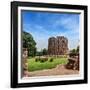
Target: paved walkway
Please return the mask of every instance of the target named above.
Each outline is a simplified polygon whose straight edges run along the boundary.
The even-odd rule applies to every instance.
[[[75,74],[79,74],[79,71],[78,70],[74,70],[66,69],[64,65],[58,65],[57,67],[52,69],[48,69],[36,71],[30,72],[28,73],[30,77],[39,76],[45,76],[58,75],[66,75]]]

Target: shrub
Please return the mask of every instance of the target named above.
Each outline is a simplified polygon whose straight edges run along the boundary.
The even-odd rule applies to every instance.
[[[53,62],[54,59],[52,58],[51,57],[49,61],[52,62]]]
[[[35,58],[35,62],[41,61],[40,60],[40,58]]]
[[[40,60],[40,62],[44,62],[48,61],[48,58],[46,57],[41,57]]]
[[[40,62],[46,62],[42,59],[40,59]]]

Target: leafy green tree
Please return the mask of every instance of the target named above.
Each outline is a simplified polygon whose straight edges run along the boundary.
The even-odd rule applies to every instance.
[[[36,52],[36,56],[42,56],[43,54],[42,50]]]
[[[39,56],[47,55],[48,52],[46,48],[42,49],[41,50],[36,52],[36,55]]]
[[[72,51],[72,53],[76,53],[76,49],[72,49],[71,53]]]
[[[45,47],[42,51],[43,55],[47,55],[47,51],[48,52],[46,48]]]
[[[23,48],[27,48],[28,50],[28,55],[31,56],[35,56],[36,52],[36,43],[31,34],[24,31],[23,31],[22,35],[23,39]]]
[[[79,46],[77,46],[77,50],[76,50],[78,54],[79,52]]]

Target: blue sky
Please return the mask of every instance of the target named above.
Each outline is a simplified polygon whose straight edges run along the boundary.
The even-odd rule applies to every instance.
[[[79,36],[80,32],[79,28],[80,24],[80,14],[64,13],[59,13],[61,12],[57,13],[43,12],[24,11],[22,11],[22,16],[23,20],[22,24],[23,26],[23,30],[31,34],[32,34],[33,37],[37,44],[36,46],[38,51],[44,48],[47,48],[48,46],[48,38],[54,36],[54,37],[59,36],[64,36],[68,38],[68,45],[69,49],[71,49],[76,48],[79,43]]]

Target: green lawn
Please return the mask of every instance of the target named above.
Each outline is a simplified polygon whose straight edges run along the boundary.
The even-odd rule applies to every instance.
[[[50,58],[49,59],[48,61],[44,62],[38,62],[40,61],[36,62],[35,63],[35,58],[28,58],[28,71],[33,71],[38,70],[49,69],[53,68],[60,64],[67,64],[68,61],[67,58],[54,58],[53,62],[49,62]]]

